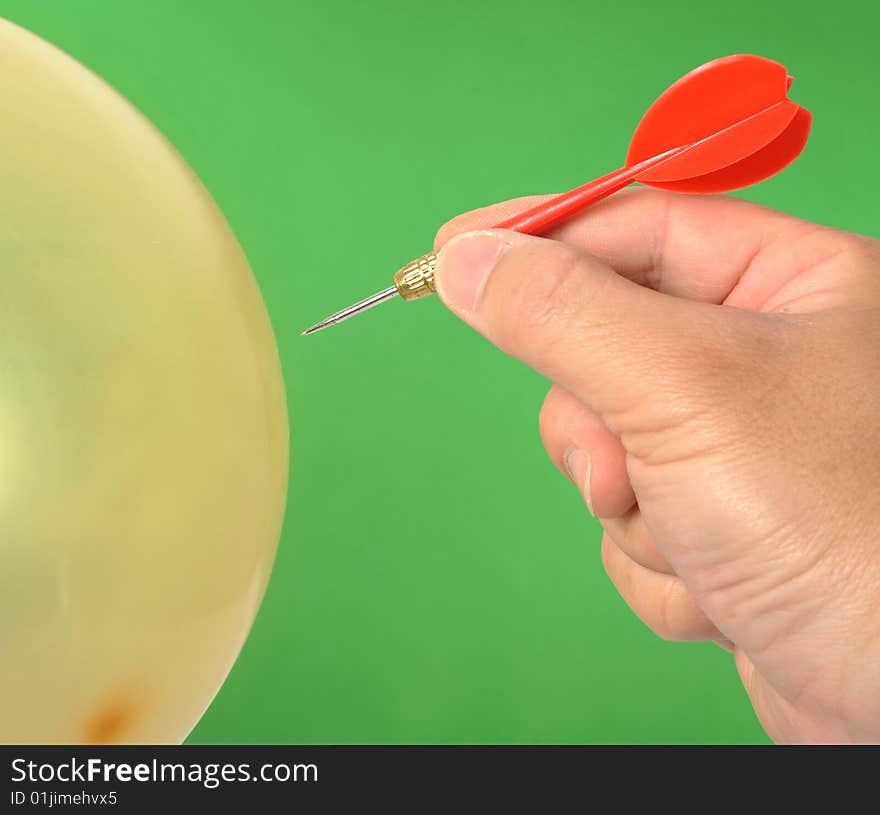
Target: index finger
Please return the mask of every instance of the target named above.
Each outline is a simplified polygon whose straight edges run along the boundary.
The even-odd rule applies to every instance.
[[[771,245],[816,228],[813,224],[765,207],[728,196],[685,195],[644,188],[633,188],[617,193],[549,232],[546,236],[575,245],[605,262],[622,275],[638,283],[677,297],[719,304],[725,300],[759,255]],[[435,247],[441,246],[452,237],[463,232],[488,227],[552,197],[548,195],[515,199],[463,214],[444,225],[437,234]]]

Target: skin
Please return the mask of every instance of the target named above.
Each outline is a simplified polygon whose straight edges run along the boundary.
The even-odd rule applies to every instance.
[[[437,289],[446,306],[503,350],[553,381],[539,418],[542,440],[553,463],[574,482],[603,527],[602,558],[609,577],[632,610],[658,635],[671,641],[713,640],[731,651],[750,701],[769,736],[779,742],[880,742],[880,241],[816,225],[736,199],[635,189],[616,195],[541,239],[487,227],[544,199],[521,199],[469,213],[446,224],[438,234]]]

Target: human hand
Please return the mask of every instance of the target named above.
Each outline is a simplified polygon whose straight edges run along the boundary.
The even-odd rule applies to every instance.
[[[536,204],[541,198],[515,200],[458,217],[438,232],[437,289],[445,304],[492,342],[554,381],[540,415],[541,435],[552,462],[575,482],[604,529],[602,556],[608,574],[632,610],[657,634],[669,640],[713,640],[733,651],[743,684],[763,726],[774,740],[788,742],[880,741],[880,241],[825,228],[733,198],[684,196],[641,189],[620,193],[541,239],[501,230],[475,231]]]

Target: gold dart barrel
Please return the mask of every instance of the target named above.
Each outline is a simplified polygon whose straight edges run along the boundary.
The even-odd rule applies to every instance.
[[[430,295],[436,291],[434,277],[437,258],[436,254],[432,251],[412,261],[400,269],[394,276],[394,284],[403,300],[414,300]]]

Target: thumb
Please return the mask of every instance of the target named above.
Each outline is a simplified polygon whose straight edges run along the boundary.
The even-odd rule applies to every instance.
[[[613,431],[628,430],[620,421],[648,401],[661,404],[681,418],[681,393],[693,396],[706,376],[707,360],[717,359],[710,349],[724,341],[725,328],[721,316],[734,310],[672,297],[639,285],[623,277],[598,259],[568,244],[504,230],[486,230],[461,234],[445,244],[438,254],[435,276],[437,290],[445,305],[500,348],[561,385],[603,417]]]

